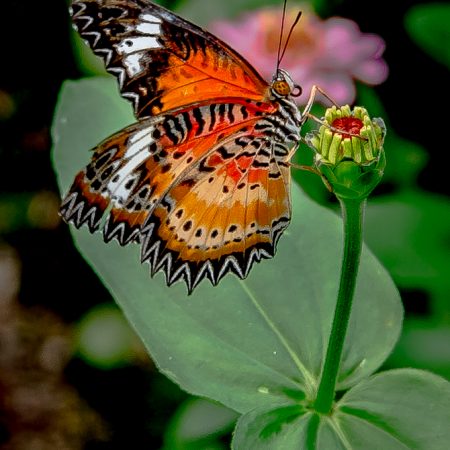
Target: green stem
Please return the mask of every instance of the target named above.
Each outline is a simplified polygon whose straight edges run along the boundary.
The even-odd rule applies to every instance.
[[[330,412],[333,404],[339,367],[350,316],[359,265],[362,246],[362,225],[366,200],[353,200],[340,198],[344,227],[344,247],[339,290],[326,357],[314,407],[317,412],[326,414]]]

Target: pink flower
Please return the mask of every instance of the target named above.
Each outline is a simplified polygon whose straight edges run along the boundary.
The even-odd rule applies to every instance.
[[[314,83],[324,90],[339,104],[352,104],[356,94],[354,79],[370,85],[378,85],[387,79],[388,67],[381,57],[386,45],[379,35],[362,33],[356,23],[348,19],[336,17],[324,20],[307,10],[303,10],[303,14],[291,37],[281,66],[288,70],[294,81],[302,86],[303,93],[298,102],[305,104]],[[232,22],[222,21],[213,23],[210,30],[239,52],[255,66],[265,78],[271,79],[276,68],[276,64],[281,18],[281,9],[262,9],[243,16],[239,21]],[[285,30],[289,28],[297,13],[298,9],[290,9],[286,14]]]

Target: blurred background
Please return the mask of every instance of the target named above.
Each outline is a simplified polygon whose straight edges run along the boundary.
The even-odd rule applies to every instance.
[[[209,402],[190,397],[159,373],[100,281],[74,248],[67,225],[61,222],[58,213],[60,197],[50,159],[52,117],[63,80],[102,74],[102,67],[77,38],[70,25],[67,4],[64,0],[24,1],[4,3],[0,17],[1,66],[0,77],[0,448],[17,450],[52,449],[227,449],[235,413]],[[305,89],[311,80],[322,85],[340,101],[365,105],[372,116],[382,116],[389,128],[385,146],[389,165],[384,180],[371,197],[366,219],[366,242],[392,275],[401,292],[406,313],[403,333],[397,347],[383,368],[411,366],[426,369],[450,379],[450,205],[445,132],[447,115],[446,104],[450,59],[450,3],[381,0],[370,4],[354,0],[317,0],[299,3],[291,0],[288,18],[301,9],[305,12],[285,55],[284,65]],[[218,34],[245,56],[268,78],[273,73],[279,28],[278,16],[266,7],[281,10],[282,0],[208,0],[181,0],[158,2]],[[310,174],[295,172],[294,178],[312,198],[333,209],[335,205],[319,180]],[[326,52],[326,39],[337,38],[339,52]],[[308,151],[298,153],[298,162],[308,162]],[[329,19],[336,16],[350,19],[346,21]]]

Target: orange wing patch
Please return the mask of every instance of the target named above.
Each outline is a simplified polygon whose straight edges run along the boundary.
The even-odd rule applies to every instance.
[[[182,107],[189,103],[205,104],[210,102],[210,98],[232,100],[239,98],[245,98],[250,100],[259,101],[267,100],[268,94],[268,86],[255,84],[254,79],[250,78],[243,68],[227,55],[218,53],[217,49],[208,48],[203,51],[193,52],[188,59],[184,60],[176,54],[172,54],[168,60],[168,68],[158,77],[156,85],[156,95],[146,104],[139,107],[138,115],[144,115],[149,112],[154,115]]]

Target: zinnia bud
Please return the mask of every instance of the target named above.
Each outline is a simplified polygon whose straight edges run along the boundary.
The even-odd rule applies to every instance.
[[[383,121],[379,118],[371,119],[365,109],[357,106],[353,110],[347,105],[340,108],[333,106],[326,111],[323,123],[319,129],[310,133],[306,137],[307,142],[316,151],[315,162],[317,170],[321,173],[325,183],[338,197],[355,199],[367,197],[380,181],[382,177],[386,161],[383,146],[386,129]]]

